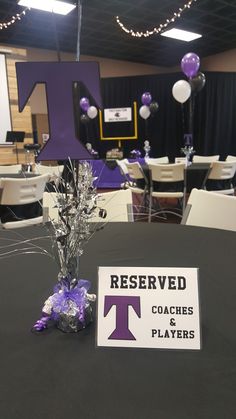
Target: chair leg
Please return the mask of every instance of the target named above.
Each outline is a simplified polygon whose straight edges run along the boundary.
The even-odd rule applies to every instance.
[[[152,204],[152,194],[150,190],[149,201],[149,209],[148,218],[148,222],[151,222],[151,218]]]
[[[163,218],[161,219],[167,220],[167,214],[169,214],[177,216],[180,218],[182,218],[183,215],[182,210],[182,203],[180,198],[179,198],[177,203],[179,208],[175,208],[172,210],[161,206],[160,199],[157,201],[159,209],[158,209],[151,215],[157,216],[158,218]],[[181,211],[180,215],[177,211],[177,209]],[[163,214],[163,216],[161,217],[161,214]]]
[[[146,216],[145,209],[147,207],[143,206],[145,205],[145,194],[141,195],[137,193],[136,195],[134,192],[134,197],[133,206],[135,210],[134,215],[138,217],[137,219],[139,219],[140,216]]]
[[[146,204],[146,193],[144,189],[143,196],[141,202],[141,208],[145,208]]]
[[[185,205],[185,203],[184,198],[178,198],[178,203],[182,216],[184,211]]]
[[[184,188],[182,202],[182,214],[183,214],[186,206],[187,198],[186,200],[187,196],[187,189],[185,186]]]

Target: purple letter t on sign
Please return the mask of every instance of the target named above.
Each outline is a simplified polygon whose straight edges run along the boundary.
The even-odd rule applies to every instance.
[[[131,306],[140,319],[141,314],[140,303],[140,297],[132,296],[105,296],[104,317],[106,317],[112,306],[115,305],[116,307],[116,327],[112,334],[110,335],[108,339],[123,340],[136,340],[136,339],[129,329],[129,306]]]
[[[98,107],[102,107],[100,87],[100,76],[98,63],[92,62],[18,62],[16,66],[20,113],[23,110],[34,88],[37,83],[45,83],[47,99],[50,134],[50,138],[38,156],[38,160],[67,160],[68,158],[75,159],[91,159],[91,155],[75,135],[73,100],[73,82],[82,82],[86,87],[94,99]]]

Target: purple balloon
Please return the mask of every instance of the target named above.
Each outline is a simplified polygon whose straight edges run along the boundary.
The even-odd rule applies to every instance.
[[[152,97],[150,93],[148,92],[144,92],[142,95],[141,100],[142,104],[147,106],[150,105],[151,101],[152,101]]]
[[[83,111],[86,112],[87,112],[87,111],[90,106],[89,99],[85,97],[84,97],[82,98],[81,98],[80,102],[80,106]]]
[[[200,58],[194,53],[190,53],[192,52],[185,54],[181,61],[181,68],[183,72],[186,76],[190,78],[194,77],[197,73],[199,69],[200,65]]]

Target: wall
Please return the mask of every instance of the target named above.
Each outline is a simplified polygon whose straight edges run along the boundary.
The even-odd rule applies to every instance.
[[[218,54],[213,55],[203,58],[200,55],[201,65],[200,69],[201,71],[224,72],[236,72],[236,49],[232,49]],[[181,67],[181,58],[179,64],[173,67],[169,68],[168,68],[166,72],[170,73],[171,72],[182,72]]]
[[[38,114],[46,116],[47,112],[45,89],[44,85],[38,85],[35,89],[30,99],[23,112],[19,114],[18,107],[18,102],[16,78],[15,65],[15,61],[57,61],[57,53],[54,51],[44,50],[33,48],[26,48],[0,45],[0,50],[11,50],[11,53],[6,54],[7,69],[8,75],[10,103],[13,126],[13,130],[26,131],[27,141],[32,138],[32,127],[31,114]],[[138,75],[163,73],[175,71],[180,71],[180,65],[172,68],[159,67],[137,63],[128,62],[97,57],[85,56],[81,56],[81,61],[98,61],[100,64],[100,69],[101,77],[110,77],[133,76]],[[204,71],[236,71],[236,48],[219,54],[201,59],[201,69]],[[68,53],[61,53],[61,57],[62,61],[75,61],[75,55]]]
[[[154,74],[171,72],[176,71],[181,71],[180,66],[181,65],[170,68],[154,66],[143,64],[110,59],[104,58],[81,55],[81,61],[98,61],[100,65],[100,71],[101,77],[114,77],[131,76],[147,74]],[[16,95],[14,84],[14,53],[17,60],[36,61],[57,61],[57,55],[56,51],[38,49],[36,48],[28,48],[26,49],[9,46],[9,49],[13,50],[13,55],[7,55],[7,64],[10,71],[9,77],[11,82],[10,85],[11,107],[14,112],[13,120],[16,126],[22,118],[16,115],[16,105],[12,104],[15,101]],[[228,51],[201,59],[201,71],[236,71],[236,49]],[[46,98],[44,85],[37,85],[29,101],[29,104],[32,114],[47,114],[47,109]],[[61,57],[62,61],[75,61],[75,54],[61,52]],[[27,109],[24,110],[25,114],[27,113]],[[3,49],[7,47],[4,45]]]
[[[37,130],[40,134],[41,138],[41,132],[46,132],[47,120],[47,107],[45,90],[45,86],[42,84],[37,85],[34,90],[23,112],[19,114],[18,107],[18,101],[16,77],[15,64],[16,61],[26,61],[30,62],[35,61],[57,61],[58,59],[56,51],[45,50],[34,48],[25,48],[9,45],[0,45],[0,51],[9,51],[6,54],[7,70],[8,74],[9,90],[10,103],[12,119],[13,124],[12,129],[26,132],[27,142],[32,141],[33,136],[32,131],[32,121],[31,114],[36,115],[36,120]],[[166,71],[168,69],[154,66],[130,62],[118,61],[110,59],[87,56],[81,56],[81,61],[98,61],[100,64],[100,71],[101,77],[116,77],[149,74],[154,74]],[[75,55],[73,54],[61,52],[61,61],[75,61]],[[43,122],[42,127],[39,121]],[[42,140],[39,137],[39,142]]]
[[[100,66],[100,73],[102,78],[107,77],[114,77],[131,76],[147,74],[151,74],[162,73],[168,71],[168,68],[155,66],[140,63],[136,63],[99,57],[91,56],[81,55],[80,60],[83,61],[95,61],[99,62]],[[28,61],[57,61],[57,55],[55,51],[43,50],[35,48],[27,48],[27,57]],[[75,55],[73,54],[63,52],[61,55],[61,61],[75,61]]]
[[[100,73],[102,78],[109,77],[136,76],[137,75],[152,74],[176,72],[181,71],[180,65],[170,68],[154,66],[142,64],[109,59],[99,57],[85,56],[81,56],[81,61],[98,61],[100,65]],[[236,72],[236,49],[235,49],[201,59],[201,71],[223,71]],[[30,100],[30,104],[33,115],[37,113],[43,114],[47,113],[47,108],[45,96],[45,89],[43,85],[37,86]],[[51,51],[36,49],[27,49],[27,61],[57,61],[57,55],[55,51]],[[62,61],[66,61],[75,60],[75,54],[63,53],[61,55]]]
[[[31,109],[32,114],[47,114],[47,109],[46,98],[44,85],[37,85],[25,109],[21,115],[17,110],[17,98],[16,85],[15,62],[18,61],[56,61],[58,60],[56,51],[45,50],[34,48],[21,48],[10,46],[0,45],[0,50],[7,50],[12,52],[10,54],[6,54],[7,60],[7,65],[9,81],[9,88],[13,125],[13,129],[20,130],[20,126],[24,125],[27,129],[27,133],[32,135],[32,127],[28,117]],[[160,67],[137,63],[128,62],[83,55],[85,56],[81,56],[81,61],[98,61],[100,65],[100,71],[101,77],[115,77],[162,73],[168,71],[168,69]],[[61,52],[61,61],[75,61],[75,54]]]
[[[81,55],[81,61],[95,61],[99,62],[100,66],[100,74],[102,78],[109,77],[136,76],[134,75],[153,74],[162,73],[168,71],[168,69],[160,67],[143,64],[122,61],[90,56]],[[34,115],[38,113],[42,114],[47,113],[47,109],[45,91],[45,87],[42,85],[38,85],[35,89],[31,97],[30,102],[31,110]],[[27,61],[56,61],[58,60],[56,51],[43,50],[34,48],[28,48],[27,51]],[[61,53],[61,61],[75,61],[75,55],[67,53]]]
[[[205,71],[209,71],[230,72],[236,72],[236,49],[232,49],[232,50],[227,51],[211,56],[201,59],[201,69]]]

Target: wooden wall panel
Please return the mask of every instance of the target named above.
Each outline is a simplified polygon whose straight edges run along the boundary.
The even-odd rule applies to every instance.
[[[17,156],[16,150],[15,146],[5,146],[1,145],[0,148],[0,165],[6,165],[15,164],[19,163],[24,164],[26,163],[26,155],[24,149],[22,148],[22,144],[20,147],[18,144],[18,159]]]
[[[26,131],[26,137],[24,143],[33,143],[32,122],[31,110],[29,102],[25,107],[21,114],[18,109],[18,96],[17,87],[16,72],[15,63],[27,61],[27,50],[24,48],[19,48],[11,47],[12,53],[6,54],[6,59],[8,82],[9,93],[11,114],[12,125],[12,129],[16,131]],[[16,163],[16,157],[15,148],[3,147],[3,145],[0,149],[0,164],[12,164]],[[21,163],[25,163],[25,154],[23,148],[23,144],[18,143],[19,155],[19,159]],[[1,49],[4,50],[4,46],[0,46]]]
[[[44,145],[43,144],[42,134],[47,134],[49,133],[49,129],[48,116],[45,114],[37,114],[33,117],[35,117],[35,122],[36,128],[38,135],[38,142],[40,145]]]

